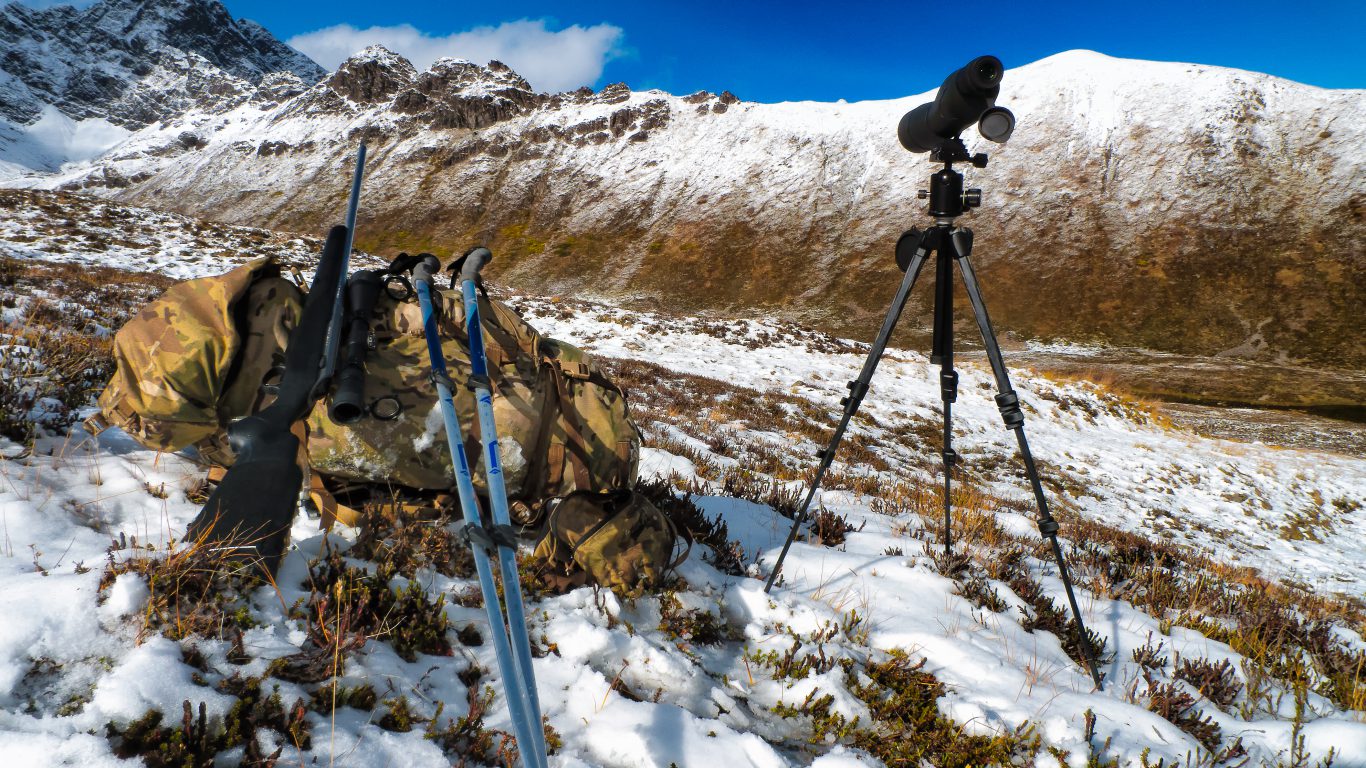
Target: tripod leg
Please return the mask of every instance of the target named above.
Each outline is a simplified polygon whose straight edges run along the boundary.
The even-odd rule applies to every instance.
[[[1103,686],[1096,667],[1095,655],[1078,605],[1064,556],[1057,538],[1058,524],[1049,511],[1037,469],[1024,433],[1024,416],[1019,406],[1018,397],[1011,386],[1003,358],[989,319],[969,257],[972,238],[971,230],[959,229],[952,236],[957,258],[998,389],[995,399],[1006,427],[1015,433],[1023,463],[1040,513],[1038,525],[1041,533],[1050,543],[1077,627],[1078,637],[1091,676],[1098,690]]]
[[[902,240],[915,239],[906,249],[900,241],[897,248],[899,257],[906,251],[911,251],[905,266],[905,275],[857,379],[848,383],[849,395],[842,400],[844,412],[827,447],[817,453],[820,463],[811,485],[794,519],[778,558],[765,586],[765,592],[771,591],[797,533],[807,516],[810,505],[824,475],[832,463],[834,455],[853,416],[857,411],[868,389],[872,377],[929,252],[940,239],[940,230],[932,228],[923,232],[912,230],[902,235]]]
[[[952,473],[958,457],[952,446],[952,403],[956,401],[958,377],[953,367],[953,293],[952,272],[954,257],[952,240],[942,245],[937,255],[934,318],[934,333],[930,361],[941,365],[940,375],[942,414],[943,506],[944,525],[943,542],[945,557],[950,556],[952,547],[951,514]]]

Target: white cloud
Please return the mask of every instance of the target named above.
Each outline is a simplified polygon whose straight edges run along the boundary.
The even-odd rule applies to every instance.
[[[592,84],[598,80],[606,63],[618,55],[623,32],[621,28],[605,23],[587,27],[576,25],[556,31],[547,28],[546,20],[523,20],[501,23],[497,27],[484,26],[444,36],[431,36],[408,24],[360,29],[343,24],[291,37],[287,43],[329,69],[334,69],[348,57],[369,45],[378,43],[406,57],[421,71],[437,59],[446,56],[466,59],[483,65],[494,59],[504,62],[528,80],[536,90],[556,92]]]

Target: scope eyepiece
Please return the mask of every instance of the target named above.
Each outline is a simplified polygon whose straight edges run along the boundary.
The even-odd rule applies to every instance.
[[[912,152],[931,152],[973,124],[983,120],[982,134],[991,141],[1004,142],[1013,130],[1015,120],[1008,110],[993,107],[1005,70],[1000,60],[993,56],[980,56],[951,74],[944,80],[933,101],[919,106],[905,114],[898,125],[898,137],[903,147]]]
[[[988,55],[976,58],[961,70],[969,80],[970,86],[976,90],[983,91],[999,86],[1004,73],[1004,67],[1000,60],[996,57]]]

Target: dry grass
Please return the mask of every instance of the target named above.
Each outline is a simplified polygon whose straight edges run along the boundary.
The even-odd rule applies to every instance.
[[[1210,744],[1217,738],[1196,706],[1185,706],[1173,681],[1185,680],[1207,706],[1236,709],[1245,716],[1274,716],[1276,699],[1299,686],[1315,691],[1346,711],[1366,712],[1366,655],[1340,639],[1331,629],[1337,625],[1366,636],[1366,607],[1359,602],[1321,596],[1296,586],[1268,581],[1250,570],[1215,561],[1165,541],[1134,534],[1072,514],[1062,495],[1086,493],[1087,487],[1067,472],[1042,462],[1041,473],[1055,505],[1075,583],[1101,597],[1126,601],[1172,626],[1182,626],[1226,643],[1248,659],[1241,671],[1184,659],[1171,668],[1163,661],[1150,686],[1157,711]],[[616,361],[616,371],[644,393],[640,410],[652,433],[673,435],[656,446],[672,452],[678,446],[701,467],[705,484],[690,489],[748,499],[791,515],[811,478],[815,460],[793,461],[790,456],[769,457],[763,435],[779,433],[800,444],[824,445],[837,414],[822,414],[807,400],[731,386],[716,380],[677,374],[646,363]],[[958,582],[961,595],[987,610],[1002,611],[1008,603],[988,579],[1004,583],[1030,607],[1023,621],[1027,629],[1055,633],[1073,660],[1082,661],[1075,620],[1043,593],[1030,564],[1054,559],[1042,536],[1018,536],[998,524],[998,513],[1008,511],[1032,515],[1032,505],[993,497],[981,490],[982,480],[1009,459],[993,456],[968,461],[954,483],[953,556],[935,560],[935,567]],[[939,480],[932,478],[939,465],[934,455],[891,473],[884,457],[897,456],[895,444],[938,445],[939,423],[922,417],[883,427],[856,421],[822,487],[850,491],[866,499],[874,511],[897,518],[897,529],[922,538],[935,549],[944,535]],[[1162,423],[1162,416],[1140,401],[1099,388],[1104,411],[1142,423]],[[726,466],[675,436],[682,432],[739,463]],[[1103,658],[1104,639],[1091,632],[1092,644]],[[1223,744],[1224,757],[1231,760],[1238,754],[1235,744]],[[816,540],[837,546],[842,537],[821,535]],[[813,700],[806,715],[821,707]]]
[[[78,409],[84,407],[114,373],[111,331],[121,326],[142,304],[172,282],[161,276],[129,273],[107,268],[18,260],[0,256],[0,308],[8,309],[18,318],[0,327],[0,423],[0,435],[25,444],[44,434],[62,435],[76,422]]]
[[[108,561],[100,582],[100,592],[107,590],[121,574],[135,574],[146,582],[149,595],[142,617],[142,633],[157,632],[177,640],[199,637],[232,639],[242,631],[257,625],[251,614],[249,594],[266,583],[255,569],[233,560],[228,552],[197,544],[161,551],[135,545],[126,549],[116,542],[108,550]]]

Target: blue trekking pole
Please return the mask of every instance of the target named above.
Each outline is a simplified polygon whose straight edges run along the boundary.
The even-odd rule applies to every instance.
[[[430,360],[432,378],[438,392],[448,444],[456,474],[458,495],[464,519],[463,534],[470,542],[493,642],[499,672],[503,680],[514,732],[524,768],[546,768],[547,764],[539,706],[534,696],[534,681],[530,676],[531,667],[522,602],[514,564],[512,581],[508,581],[504,564],[504,589],[511,612],[515,596],[515,612],[508,617],[515,634],[520,629],[520,641],[517,647],[510,645],[507,624],[497,592],[489,554],[495,548],[510,552],[517,542],[511,528],[499,526],[496,514],[494,529],[485,529],[482,523],[453,398],[454,384],[447,371],[432,300],[433,274],[441,268],[435,257],[427,255],[413,269],[415,289],[419,299]],[[485,376],[481,343],[475,377]],[[503,502],[503,523],[507,518],[505,496]]]
[[[485,451],[485,474],[495,533],[514,657],[518,660],[531,712],[536,715],[536,724],[540,724],[540,710],[516,558],[516,537],[511,524],[506,490],[499,455],[498,438],[492,405],[491,384],[488,374],[476,288],[476,280],[484,264],[493,257],[487,248],[477,247],[465,255],[460,277],[472,369],[470,383],[475,392],[481,442]],[[536,727],[532,735],[537,755],[547,755],[543,728]]]

